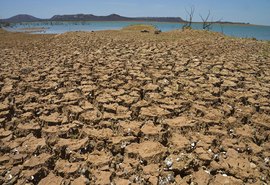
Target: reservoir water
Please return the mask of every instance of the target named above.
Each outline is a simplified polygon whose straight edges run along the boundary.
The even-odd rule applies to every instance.
[[[150,22],[123,22],[119,21],[107,22],[102,22],[80,21],[75,22],[71,21],[58,22],[46,21],[41,22],[20,23],[12,24],[8,29],[12,31],[18,31],[25,28],[44,27],[48,29],[41,33],[51,34],[55,34],[62,33],[70,31],[87,31],[110,30],[118,30],[122,28],[130,25],[139,24],[146,24],[154,26],[162,31],[168,31],[182,28],[183,24],[179,23],[172,23]],[[214,24],[211,29],[212,31],[221,32],[227,35],[236,37],[247,38],[255,38],[259,40],[270,40],[270,26],[265,26],[242,24],[244,25],[236,24]],[[193,29],[202,29],[202,23],[193,23],[192,25]]]

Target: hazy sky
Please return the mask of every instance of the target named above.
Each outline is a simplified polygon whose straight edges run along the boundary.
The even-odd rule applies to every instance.
[[[112,13],[116,13],[125,16],[174,16],[186,18],[185,8],[193,6],[195,7],[194,21],[200,21],[199,14],[206,15],[209,9],[215,21],[222,18],[223,21],[247,22],[255,24],[259,24],[270,25],[270,0],[136,0],[79,0],[0,0],[0,18],[7,18],[19,14],[30,14],[36,17],[43,18],[49,18],[56,14],[66,14],[89,13],[97,15],[107,15]]]

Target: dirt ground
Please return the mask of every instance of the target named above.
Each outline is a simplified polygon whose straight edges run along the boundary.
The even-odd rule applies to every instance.
[[[156,34],[125,29],[120,31],[76,32],[57,35],[32,35],[0,31],[0,184],[38,184],[42,185],[110,184],[117,185],[140,184],[165,185],[169,184],[212,185],[269,184],[270,180],[270,43],[248,39],[239,39],[227,37],[217,33],[187,30]]]

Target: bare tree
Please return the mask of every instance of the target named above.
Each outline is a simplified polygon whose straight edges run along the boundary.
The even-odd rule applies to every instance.
[[[209,21],[209,18],[211,14],[210,10],[209,9],[208,14],[205,19],[200,13],[200,16],[203,23],[203,30],[210,30],[213,24],[217,23],[221,23],[222,18],[217,21],[213,21],[213,17],[211,21]]]
[[[187,20],[185,24],[183,25],[182,29],[192,28],[191,27],[191,25],[192,23],[195,10],[194,6],[192,6],[191,5],[190,10],[185,9],[187,15],[187,19],[185,20]]]
[[[210,22],[209,19],[211,13],[209,9],[208,14],[206,17],[207,18],[203,18],[201,14],[200,15],[201,18],[203,23],[203,30],[210,30],[211,26],[213,23],[211,20]]]

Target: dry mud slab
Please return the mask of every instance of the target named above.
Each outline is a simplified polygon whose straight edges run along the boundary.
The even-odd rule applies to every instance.
[[[118,185],[135,184],[213,184],[269,184],[270,178],[270,71],[269,43],[251,40],[230,38],[216,33],[197,31],[177,31],[157,34],[127,30],[122,31],[82,32],[67,33],[59,35],[30,35],[0,31],[0,184],[114,184]]]

